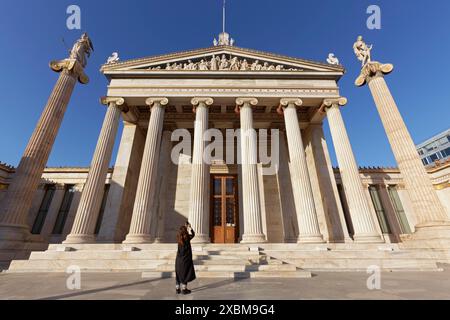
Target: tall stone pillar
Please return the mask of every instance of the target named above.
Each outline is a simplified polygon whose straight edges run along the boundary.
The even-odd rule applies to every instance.
[[[159,160],[159,154],[163,125],[164,119],[165,107],[169,102],[167,98],[147,98],[146,103],[151,109],[151,113],[144,150],[139,179],[129,234],[128,234],[124,243],[134,244],[135,243],[148,243],[152,242],[151,235],[151,227],[152,219],[156,214],[152,212],[157,178],[157,172]]]
[[[316,164],[320,188],[323,196],[323,202],[327,219],[330,227],[329,233],[331,242],[353,242],[349,235],[343,210],[341,205],[333,168],[332,165],[326,140],[325,140],[323,128],[323,123],[311,123],[306,131],[309,131],[311,136],[311,143],[314,156],[314,160]]]
[[[172,148],[172,143],[171,139],[172,135],[172,130],[164,130],[162,134],[159,169],[158,180],[158,186],[159,186],[157,194],[158,199],[154,203],[157,214],[157,219],[155,219],[156,223],[152,224],[152,235],[154,235],[154,243],[163,243],[165,239],[165,221],[168,209],[167,202],[167,196],[168,192],[174,192],[174,190],[169,190],[169,185],[170,179],[168,178],[168,174],[173,167],[171,156]]]
[[[238,98],[236,101],[237,106],[236,111],[240,112],[241,134],[242,182],[243,192],[243,204],[244,232],[241,243],[261,243],[266,242],[266,237],[263,232],[261,207],[258,178],[257,157],[257,145],[256,132],[253,127],[253,122],[252,107],[258,104],[257,98]]]
[[[71,232],[63,243],[69,244],[90,243],[95,243],[95,238],[94,233],[104,193],[106,179],[115,141],[122,109],[121,107],[125,102],[123,98],[113,98],[107,97],[102,99],[102,104],[108,105],[108,107],[91,164],[86,183],[83,189],[77,212]]]
[[[206,145],[204,138],[204,134],[208,128],[208,107],[213,104],[213,98],[194,98],[191,102],[194,107],[194,111],[196,114],[194,138],[194,144],[192,162],[191,185],[190,201],[189,220],[196,235],[192,242],[199,243],[209,243],[210,239],[209,232],[210,228],[209,221],[209,189],[210,179],[209,164],[205,162],[204,156]]]
[[[90,81],[83,71],[86,64],[86,54],[90,54],[91,42],[85,33],[74,47],[69,58],[61,61],[52,61],[50,65],[51,69],[60,73],[59,79],[53,89],[46,106],[30,139],[11,183],[4,198],[0,211],[0,240],[22,241],[27,240],[30,234],[27,222],[27,215],[31,206],[34,194],[38,187],[44,169],[47,162],[77,80],[84,85]]]
[[[372,243],[370,242],[384,242],[381,236],[378,232],[374,221],[372,217],[368,201],[361,180],[358,167],[353,152],[339,107],[344,105],[348,102],[346,98],[341,98],[337,99],[328,99],[324,100],[323,106],[326,110],[340,172],[345,195],[346,196],[352,221],[354,232],[353,239],[358,242]]]
[[[290,161],[291,165],[290,167],[292,188],[294,196],[295,207],[299,232],[297,243],[323,243],[324,239],[320,231],[311,183],[307,165],[303,142],[297,114],[297,107],[303,104],[302,99],[281,99],[280,104],[279,112],[284,114]]]
[[[355,83],[358,86],[362,86],[367,83],[369,87],[388,138],[395,158],[403,178],[406,189],[408,192],[413,205],[415,217],[417,222],[416,228],[415,239],[450,239],[450,222],[443,206],[438,197],[430,179],[419,156],[414,143],[411,137],[389,89],[384,79],[384,75],[392,72],[393,68],[393,64],[383,64],[370,60],[363,67],[360,75]]]

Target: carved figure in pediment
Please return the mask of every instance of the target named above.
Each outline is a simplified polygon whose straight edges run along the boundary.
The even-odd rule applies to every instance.
[[[172,70],[172,65],[171,67],[170,63],[167,63],[165,69],[166,70]]]
[[[235,57],[231,59],[230,64],[230,70],[236,71],[239,70],[239,64],[238,57]]]
[[[255,60],[252,64],[251,66],[251,70],[254,71],[258,69],[258,66],[260,66],[259,64],[259,60]]]
[[[206,60],[202,59],[199,64],[198,67],[199,65],[199,70],[204,71],[210,70],[208,68],[208,63],[204,61]]]
[[[213,55],[211,60],[210,63],[210,70],[213,71],[219,70],[218,69],[218,59],[217,61],[218,56],[216,59],[215,55]]]
[[[261,70],[265,71],[269,69],[269,65],[268,62],[264,62],[263,67],[262,65]]]
[[[241,71],[245,71],[249,69],[249,65],[246,59],[244,59],[241,63],[240,69]]]
[[[222,58],[220,62],[219,69],[220,70],[227,70],[229,65],[228,61],[225,55],[222,55]]]
[[[284,66],[282,65],[277,65],[276,68],[277,71],[283,70],[284,68]]]

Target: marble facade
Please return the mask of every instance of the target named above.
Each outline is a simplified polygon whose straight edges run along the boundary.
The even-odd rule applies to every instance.
[[[219,45],[209,48],[124,61],[112,60],[102,66],[101,71],[109,81],[106,96],[101,99],[107,110],[90,168],[43,168],[52,145],[39,145],[46,139],[54,140],[76,80],[88,80],[83,71],[86,61],[64,60],[55,64],[62,74],[29,146],[29,152],[39,154],[38,163],[22,164],[17,170],[0,165],[0,204],[5,208],[0,217],[0,239],[0,249],[12,250],[20,243],[61,244],[67,248],[93,244],[121,244],[135,246],[158,243],[174,243],[178,227],[189,219],[198,235],[196,242],[202,244],[214,243],[249,244],[295,243],[302,245],[334,243],[351,243],[355,245],[428,241],[429,231],[438,229],[445,241],[450,213],[449,165],[426,171],[418,166],[410,146],[409,135],[399,113],[389,114],[395,105],[383,77],[387,68],[370,61],[363,69],[357,85],[369,84],[401,169],[362,169],[358,167],[340,110],[348,103],[339,90],[338,82],[346,71],[341,65],[310,61],[226,45]],[[242,164],[230,164],[218,158],[211,164],[204,163],[203,154],[208,145],[201,137],[207,129],[241,129],[241,143],[231,148],[242,156]],[[244,132],[276,129],[279,134],[279,161],[274,172],[265,175],[266,166],[256,154],[262,143],[273,144],[270,134],[265,142]],[[191,148],[178,155],[178,164],[172,161],[177,129],[191,133]],[[124,127],[114,168],[108,168],[119,125],[122,120]],[[322,125],[328,119],[333,141],[325,141]],[[333,144],[340,168],[332,168],[329,148]],[[16,192],[24,183],[27,187],[25,196]],[[217,179],[225,179],[221,187],[216,187]],[[427,246],[448,245],[430,241]],[[415,237],[417,229],[427,229]],[[402,136],[391,136],[400,129]],[[21,233],[9,231],[20,227]],[[217,221],[216,210],[221,215]]]

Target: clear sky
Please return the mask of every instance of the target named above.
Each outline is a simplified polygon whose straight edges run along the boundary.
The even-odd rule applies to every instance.
[[[94,0],[38,0],[0,0],[0,73],[1,113],[0,160],[16,167],[58,76],[48,68],[49,60],[65,58],[68,50],[62,40],[70,47],[83,31],[88,31],[94,43],[95,51],[86,70],[92,81],[86,86],[77,85],[48,163],[49,166],[89,166],[106,108],[99,104],[99,98],[106,93],[107,80],[99,73],[99,67],[113,51],[119,51],[121,60],[211,46],[214,37],[221,31],[221,0]],[[238,46],[324,62],[329,52],[334,52],[348,71],[340,83],[341,93],[350,101],[342,111],[358,163],[363,166],[385,166],[396,165],[391,150],[368,88],[356,88],[353,83],[359,72],[360,64],[353,55],[352,45],[360,33],[369,44],[374,44],[373,56],[376,60],[395,64],[395,71],[387,77],[387,81],[413,138],[417,144],[450,127],[450,0],[421,1],[413,0],[321,0],[313,1],[291,0],[228,0],[227,29],[235,39]],[[370,30],[366,27],[367,7],[373,4],[380,5],[382,12],[382,30]],[[66,26],[66,8],[74,3],[81,7],[81,30],[68,30]],[[332,149],[328,127],[326,134]]]

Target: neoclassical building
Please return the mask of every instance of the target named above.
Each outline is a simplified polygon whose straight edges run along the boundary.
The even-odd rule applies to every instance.
[[[379,259],[385,268],[429,269],[449,259],[450,197],[448,163],[426,171],[383,78],[392,71],[392,65],[372,61],[361,38],[355,44],[355,52],[364,64],[356,85],[369,85],[398,164],[398,168],[359,168],[352,150],[345,123],[340,111],[348,103],[337,85],[346,70],[334,59],[318,62],[236,47],[224,31],[213,47],[157,56],[120,61],[114,55],[101,69],[109,84],[101,103],[105,106],[106,114],[90,168],[44,168],[75,82],[88,83],[84,70],[92,45],[86,34],[75,45],[70,58],[50,63],[52,68],[61,74],[18,169],[0,165],[0,243],[4,265],[12,259],[28,259],[30,251],[48,251],[32,253],[30,260],[14,261],[9,270],[60,270],[75,262],[88,269],[168,271],[148,267],[147,262],[172,258],[177,229],[189,220],[197,234],[195,244],[200,256],[212,256],[217,251],[272,252],[269,260],[277,259],[301,269],[326,269],[327,263],[343,266],[342,262],[318,262],[308,268],[308,263],[291,260],[310,249],[312,262],[316,251],[335,251],[344,255],[364,250],[368,260]],[[386,251],[403,251],[410,260],[402,264]],[[115,139],[121,139],[114,167],[109,169]],[[332,143],[338,162],[338,169],[331,166],[329,147]],[[324,120],[329,122],[332,141],[325,141],[323,129]],[[433,265],[424,266],[416,254],[419,249]],[[210,162],[204,160],[213,142],[216,147]],[[124,128],[121,137],[116,137],[121,120]],[[440,255],[425,251],[431,248],[442,250]],[[273,261],[272,270],[285,270]],[[383,259],[394,261],[389,267]],[[160,252],[167,252],[168,256],[163,259]],[[130,260],[124,268],[122,260]]]

